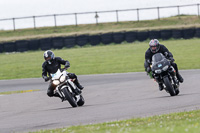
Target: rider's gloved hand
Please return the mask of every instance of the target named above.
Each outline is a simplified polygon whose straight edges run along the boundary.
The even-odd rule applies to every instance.
[[[46,83],[50,78],[46,76],[43,77],[45,81]]]
[[[170,62],[174,62],[175,61],[173,57],[169,57]]]
[[[151,70],[150,66],[149,68],[148,66],[146,70],[147,72],[148,74]]]
[[[69,68],[70,67],[70,63],[68,62],[66,62],[65,67],[65,68]]]

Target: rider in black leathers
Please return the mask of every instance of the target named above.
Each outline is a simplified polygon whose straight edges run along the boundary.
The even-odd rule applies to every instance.
[[[183,81],[183,79],[178,70],[177,64],[173,62],[175,61],[171,52],[169,52],[169,51],[164,45],[160,44],[158,40],[156,39],[152,39],[149,44],[149,47],[145,54],[145,62],[144,64],[145,70],[148,74],[151,70],[150,65],[152,60],[152,56],[157,53],[162,53],[166,58],[170,60],[171,64],[174,68],[176,70],[176,74],[177,78],[181,84]],[[164,88],[162,83],[157,79],[155,80],[157,81],[159,85],[159,89],[162,90],[164,89],[162,88]]]
[[[62,58],[58,57],[54,57],[54,53],[50,50],[48,50],[44,52],[44,58],[45,60],[43,64],[42,65],[42,76],[45,81],[46,82],[51,79],[50,74],[51,73],[56,73],[58,69],[62,68],[61,67],[61,64],[66,66],[64,67],[69,69],[70,65],[69,61],[63,60]],[[55,97],[59,97],[63,100],[57,93],[55,94],[54,95],[54,90],[56,86],[51,82],[50,83],[47,91],[47,95],[50,97],[55,96]],[[77,87],[81,90],[84,88],[79,82],[76,75],[73,73],[68,73],[69,78],[74,79],[74,82]],[[47,75],[48,73],[48,77]]]

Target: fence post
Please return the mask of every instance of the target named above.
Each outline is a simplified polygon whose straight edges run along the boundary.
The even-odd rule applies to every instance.
[[[177,6],[178,13],[178,17],[180,20],[180,13],[179,6]]]
[[[34,29],[36,29],[36,27],[35,16],[33,16]]]
[[[116,14],[117,24],[119,21],[118,14],[118,10],[116,10]]]
[[[13,28],[15,32],[15,18],[13,18]]]
[[[139,22],[139,9],[137,9],[137,19]]]
[[[57,26],[56,19],[56,15],[54,13],[54,18],[55,28]]]
[[[199,18],[199,4],[197,4],[197,6],[198,16]]]
[[[158,20],[160,20],[160,14],[159,7],[157,7],[158,15]]]
[[[96,25],[98,25],[98,19],[99,17],[97,12],[95,12]]]
[[[77,22],[77,13],[75,13],[75,21],[76,27],[78,25]]]

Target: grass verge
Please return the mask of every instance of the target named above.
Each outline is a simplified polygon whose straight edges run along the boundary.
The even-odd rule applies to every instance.
[[[70,61],[71,65],[69,72],[75,73],[79,75],[92,74],[115,73],[135,72],[144,71],[144,58],[145,52],[148,47],[148,41],[142,42],[124,43],[117,45],[113,44],[109,45],[89,47],[66,49],[57,50],[53,50],[55,55],[55,56],[59,56],[65,59]],[[1,53],[0,56],[1,63],[0,72],[0,79],[7,79],[30,78],[34,78],[41,77],[42,69],[42,64],[44,60],[43,55],[43,51],[33,51],[35,52],[13,53]],[[165,45],[174,55],[175,61],[178,65],[179,69],[200,69],[200,60],[199,62],[200,56],[199,51],[200,39],[195,39],[185,40],[170,40],[164,41],[160,40],[160,43]]]
[[[7,95],[21,93],[25,93],[29,92],[40,91],[37,89],[33,90],[25,90],[15,91],[1,92],[0,91],[0,95]]]
[[[196,110],[196,111],[183,112],[179,113],[175,113],[164,115],[155,116],[143,118],[138,118],[127,120],[111,122],[107,122],[105,123],[88,125],[72,126],[67,128],[63,128],[50,130],[42,130],[32,133],[168,133],[172,132],[177,133],[199,133],[200,131],[200,110]]]
[[[95,24],[84,24],[76,26],[71,25],[67,26],[48,27],[44,27],[35,29],[21,29],[14,31],[12,30],[8,31],[0,30],[0,42],[5,42],[9,41],[22,40],[40,38],[50,37],[61,36],[67,36],[77,34],[93,34],[109,32],[121,31],[138,30],[145,30],[160,29],[179,28],[196,27],[200,27],[200,19],[196,16],[192,16],[180,15],[182,16],[177,16],[166,18],[162,18],[159,20],[155,20],[135,21],[130,21],[114,23],[101,23],[97,25]]]

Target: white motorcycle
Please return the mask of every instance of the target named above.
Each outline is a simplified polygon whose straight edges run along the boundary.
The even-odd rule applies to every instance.
[[[56,73],[52,74],[50,74],[52,78],[51,77],[52,83],[56,86],[56,90],[55,88],[54,93],[58,93],[63,99],[68,101],[72,107],[75,107],[84,105],[85,101],[81,93],[81,89],[80,91],[74,83],[73,84],[74,79],[70,79],[67,74],[69,72],[65,71],[67,69],[58,69]]]

